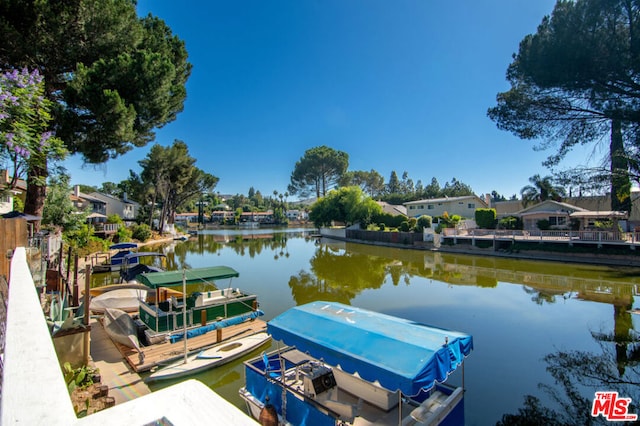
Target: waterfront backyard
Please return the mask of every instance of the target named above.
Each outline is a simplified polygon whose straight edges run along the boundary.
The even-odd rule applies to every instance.
[[[581,377],[570,367],[579,365],[584,372],[595,368],[597,362],[608,363],[612,372],[630,382],[639,383],[637,364],[639,315],[631,313],[639,307],[640,269],[494,258],[381,247],[310,238],[307,230],[209,230],[188,241],[174,243],[164,248],[171,268],[227,265],[241,272],[232,285],[257,295],[267,321],[293,306],[317,300],[336,301],[444,328],[473,334],[474,350],[465,363],[465,395],[466,423],[470,425],[493,425],[508,413],[514,414],[522,407],[526,395],[535,395],[545,405],[565,415],[577,414],[564,412],[541,385],[556,391],[566,403],[563,385],[557,384],[548,370],[572,354],[576,361],[559,369],[568,373],[571,384]],[[237,391],[244,383],[242,362],[235,363],[195,376],[231,402],[245,409]],[[589,404],[595,390],[615,390],[636,402],[640,396],[636,386],[618,387],[596,381],[592,386],[576,384]],[[449,380],[460,385],[461,375],[456,373]],[[153,391],[175,382],[152,385]]]

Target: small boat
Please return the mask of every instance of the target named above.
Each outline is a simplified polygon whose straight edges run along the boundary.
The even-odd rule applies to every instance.
[[[259,333],[239,338],[218,344],[212,347],[187,356],[186,360],[180,360],[155,371],[144,381],[155,381],[169,379],[173,379],[190,375],[220,366],[237,359],[250,352],[269,342],[272,338],[266,333]]]
[[[136,277],[137,282],[146,286],[155,296],[154,302],[141,303],[139,307],[139,318],[146,325],[145,334],[148,344],[156,344],[171,338],[173,334],[184,334],[201,331],[205,332],[217,327],[226,320],[237,319],[242,321],[251,319],[262,314],[258,309],[257,295],[246,294],[239,289],[231,287],[231,280],[239,275],[238,271],[226,266],[214,266],[212,267],[194,268],[183,271],[169,271],[143,274]],[[183,278],[192,290],[182,298],[170,296],[169,290],[183,285]],[[218,288],[217,281],[228,280],[228,288]],[[193,291],[193,286],[198,286],[201,291]],[[186,324],[187,333],[183,333],[183,324]]]
[[[140,353],[143,351],[140,348],[135,324],[133,318],[127,313],[118,309],[106,308],[104,312],[103,321],[103,326],[106,332],[111,338],[113,340],[127,347],[135,349]]]
[[[127,254],[123,257],[123,261],[120,270],[120,282],[124,283],[133,281],[138,275],[165,271],[164,270],[164,259],[166,259],[166,255],[158,252],[139,252]],[[145,259],[152,259],[149,261],[145,260],[145,262],[142,261],[143,257]]]
[[[107,308],[118,309],[127,312],[137,312],[141,303],[145,301],[147,296],[148,290],[146,289],[132,288],[124,288],[114,289],[91,298],[90,305],[90,310],[95,313],[104,313]]]
[[[115,290],[128,288],[129,289],[145,290],[149,291],[147,287],[141,284],[135,283],[122,283],[120,284],[114,284],[106,285],[95,287],[90,288],[89,292],[92,297],[95,297],[108,292]]]
[[[134,253],[138,246],[136,243],[120,243],[114,244],[109,247],[109,250],[118,250],[115,254],[109,258],[107,262],[97,264],[92,267],[92,272],[94,273],[119,271],[121,269],[125,256]],[[130,266],[137,262],[134,257],[130,262]]]
[[[338,303],[318,301],[290,309],[267,323],[267,331],[276,340],[284,342],[287,346],[274,352],[244,362],[246,385],[239,392],[253,417],[259,419],[269,413],[278,424],[349,425],[374,424],[383,425],[445,424],[450,425],[464,424],[464,393],[462,387],[454,387],[444,383],[452,372],[460,366],[473,348],[472,335],[438,328]]]

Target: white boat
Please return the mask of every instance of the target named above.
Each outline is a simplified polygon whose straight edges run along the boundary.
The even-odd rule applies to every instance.
[[[140,348],[137,336],[135,323],[129,314],[119,309],[106,308],[104,312],[103,322],[103,326],[106,332],[111,338],[113,340],[125,346],[135,349],[141,353],[142,351]]]
[[[267,333],[259,333],[235,339],[218,344],[210,348],[187,356],[186,360],[180,360],[155,371],[145,381],[153,381],[178,378],[190,375],[220,366],[239,358],[245,354],[250,352],[269,342],[271,338]]]
[[[267,331],[276,340],[282,341],[289,346],[244,362],[246,386],[239,391],[254,419],[269,415],[272,420],[280,424],[347,425],[404,425],[426,424],[464,425],[464,393],[462,387],[453,387],[443,383],[473,350],[473,338],[468,334],[438,328],[338,303],[318,301],[290,309],[267,323]]]
[[[118,309],[127,312],[137,312],[140,306],[140,303],[145,301],[147,296],[147,290],[138,288],[118,288],[101,294],[91,298],[90,306],[90,310],[95,313],[104,313],[107,308]]]

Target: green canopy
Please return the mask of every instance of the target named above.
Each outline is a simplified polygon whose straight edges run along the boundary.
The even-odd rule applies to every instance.
[[[239,273],[230,267],[224,266],[209,267],[189,269],[185,271],[186,284],[195,284],[205,282],[209,282],[218,279],[224,279],[238,277]],[[155,289],[159,287],[173,287],[182,286],[183,274],[183,270],[175,271],[157,272],[137,275],[136,280],[140,283]]]

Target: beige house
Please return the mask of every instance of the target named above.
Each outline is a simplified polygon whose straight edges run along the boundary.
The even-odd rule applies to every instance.
[[[547,200],[516,212],[513,215],[521,218],[524,230],[537,230],[539,220],[547,220],[551,226],[551,229],[571,229],[573,223],[577,222],[579,225],[579,230],[587,230],[594,229],[597,222],[611,220],[619,223],[625,230],[628,217],[627,212],[622,212],[603,210],[593,211],[567,203],[559,202],[551,200]]]
[[[472,196],[449,197],[419,200],[403,203],[407,210],[407,217],[418,217],[422,215],[427,215],[433,217],[438,217],[447,212],[449,216],[458,215],[464,218],[473,219],[475,216],[475,210],[479,208],[488,208],[487,203],[477,196],[471,195]]]

